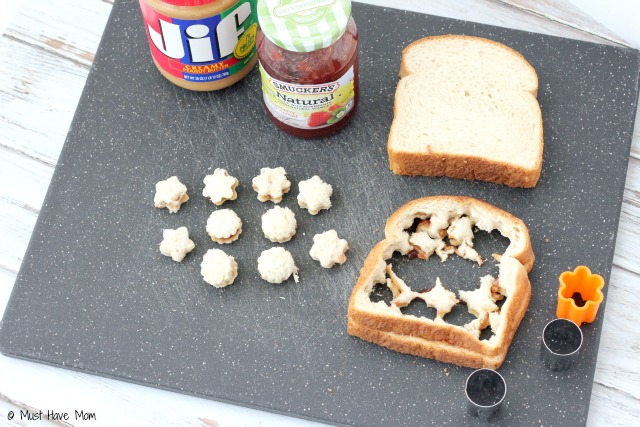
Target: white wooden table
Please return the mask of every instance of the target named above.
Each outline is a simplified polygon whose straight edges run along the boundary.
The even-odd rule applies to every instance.
[[[0,0],[0,17],[5,18],[11,9],[19,6],[0,41],[0,192],[0,316],[4,311],[32,231],[112,5],[113,0],[27,0]],[[219,426],[310,426],[319,424],[187,396],[0,356],[0,426],[50,425],[43,421],[20,421],[20,410],[69,412],[72,420],[56,425]],[[608,288],[607,305],[589,414],[589,425],[637,425],[640,414],[640,313],[637,309],[640,285],[640,119],[637,119],[625,191],[612,275]],[[602,43],[627,45],[625,41],[564,0],[462,0],[456,1],[368,0],[373,3],[484,23]],[[96,421],[75,421],[74,410],[96,413]],[[14,411],[15,418],[8,420],[8,411]]]

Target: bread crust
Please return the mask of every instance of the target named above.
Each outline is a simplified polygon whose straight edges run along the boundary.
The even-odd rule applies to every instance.
[[[454,364],[460,366],[465,366],[475,368],[486,367],[484,368],[496,369],[503,363],[505,355],[501,354],[493,357],[484,355],[480,353],[469,351],[443,343],[439,343],[434,341],[423,340],[417,337],[407,336],[368,328],[359,324],[352,319],[348,319],[348,324],[347,331],[351,335],[401,353],[413,355],[436,360],[441,362]]]
[[[427,151],[422,153],[395,151],[388,142],[388,155],[391,169],[395,175],[422,176],[443,176],[460,179],[484,181],[491,182],[517,188],[534,188],[539,180],[542,167],[541,158],[533,169],[522,168],[511,164],[479,157],[447,153],[438,154]]]
[[[385,229],[386,238],[375,246],[367,257],[351,296],[348,309],[348,330],[349,334],[400,352],[434,359],[462,366],[498,368],[503,361],[517,329],[527,309],[531,293],[527,272],[533,265],[534,257],[527,229],[518,218],[485,202],[468,197],[456,196],[434,196],[414,200],[401,207],[389,217]],[[411,219],[438,205],[459,208],[470,215],[490,215],[499,223],[508,224],[518,230],[519,235],[518,244],[508,248],[500,263],[500,285],[508,289],[506,301],[501,309],[500,324],[492,341],[481,340],[462,327],[445,323],[437,323],[429,319],[396,313],[392,310],[378,310],[369,298],[370,289],[381,280],[377,276],[398,243],[405,226]]]
[[[392,137],[397,122],[398,90],[394,99],[394,119],[391,126],[387,146],[390,168],[394,174],[414,176],[444,176],[460,179],[486,181],[506,185],[510,187],[533,188],[537,185],[541,174],[542,166],[542,155],[544,142],[541,109],[537,109],[540,122],[538,140],[541,154],[530,168],[523,167],[480,156],[464,155],[453,153],[440,153],[430,150],[428,146],[426,151],[420,153],[398,151],[392,145]],[[420,71],[410,70],[407,64],[406,57],[409,51],[418,45],[440,39],[461,40],[478,40],[488,43],[505,51],[521,59],[523,65],[530,70],[535,79],[535,86],[531,88],[523,88],[523,91],[529,93],[536,99],[538,88],[538,77],[535,70],[522,54],[507,46],[493,40],[478,37],[462,35],[442,35],[426,37],[413,42],[403,49],[400,70],[401,78]]]

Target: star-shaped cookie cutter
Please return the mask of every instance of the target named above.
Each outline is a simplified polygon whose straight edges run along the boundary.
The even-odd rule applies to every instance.
[[[597,274],[593,274],[589,268],[583,265],[576,267],[574,271],[565,271],[559,277],[558,302],[556,314],[558,318],[563,318],[571,320],[580,326],[583,323],[592,323],[595,319],[599,307],[604,298],[602,290],[605,284],[603,277]]]

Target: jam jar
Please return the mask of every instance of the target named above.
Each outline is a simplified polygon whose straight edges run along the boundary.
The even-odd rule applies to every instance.
[[[239,81],[249,73],[257,61],[255,43],[258,26],[256,14],[256,0],[139,0],[143,19],[153,61],[161,74],[174,84],[187,89],[198,91],[210,91],[225,88]]]
[[[275,125],[286,133],[303,138],[323,137],[341,130],[353,116],[357,108],[359,96],[358,90],[358,38],[356,25],[351,15],[351,0],[296,0],[285,2],[277,0],[258,0],[257,11],[260,26],[256,40],[262,84],[263,100],[267,114]]]

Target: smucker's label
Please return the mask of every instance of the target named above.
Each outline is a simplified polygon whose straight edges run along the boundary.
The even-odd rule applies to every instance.
[[[144,0],[139,1],[153,58],[163,70],[175,77],[194,82],[207,82],[223,79],[240,71],[252,58],[256,54],[255,43],[258,26],[255,10],[256,0],[240,1],[230,8],[218,15],[203,19],[191,20],[182,20],[160,14],[150,7]]]
[[[332,125],[344,118],[354,105],[354,70],[351,66],[345,74],[336,81],[318,84],[295,84],[282,81],[271,77],[260,64],[264,102],[270,113],[278,120],[292,127],[303,129],[320,128]]]

